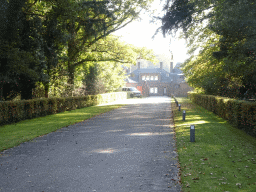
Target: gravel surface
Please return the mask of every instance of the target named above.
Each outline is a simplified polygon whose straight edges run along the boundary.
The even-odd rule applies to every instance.
[[[57,131],[22,144],[18,146],[0,153],[0,192],[7,192],[11,191],[20,192],[94,192],[147,192],[151,191],[162,192],[166,191],[171,192],[180,192],[181,188],[178,182],[179,181],[177,163],[177,155],[175,151],[175,141],[172,127],[170,127],[171,108],[170,103],[170,98],[166,97],[150,97],[141,99],[128,99],[114,103],[126,103],[127,105],[117,109],[92,118],[77,124],[60,129]]]

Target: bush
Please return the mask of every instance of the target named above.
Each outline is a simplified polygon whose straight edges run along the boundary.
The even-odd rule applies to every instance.
[[[114,92],[116,93],[111,93],[95,95],[80,96],[74,97],[49,98],[35,99],[28,100],[12,101],[0,102],[0,125],[8,124],[17,122],[25,119],[29,119],[47,115],[63,112],[91,106],[100,104],[107,103],[120,99],[126,99],[127,97],[126,92]]]
[[[224,119],[228,120],[231,125],[238,128],[243,130],[248,134],[253,136],[256,137],[256,103],[247,101],[233,99],[225,97],[222,97],[210,95],[206,95],[190,92],[188,95],[190,99],[191,100],[195,103],[216,114]]]

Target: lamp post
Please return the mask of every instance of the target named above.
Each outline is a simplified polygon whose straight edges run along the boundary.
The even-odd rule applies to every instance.
[[[190,127],[190,142],[195,142],[195,127],[196,126],[192,125]]]
[[[187,111],[183,110],[183,121],[185,121],[186,112]]]

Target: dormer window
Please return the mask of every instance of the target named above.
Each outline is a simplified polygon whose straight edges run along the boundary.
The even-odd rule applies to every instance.
[[[151,76],[151,80],[154,80],[154,76]]]
[[[149,76],[148,77],[147,75],[146,80],[149,80]]]
[[[145,80],[145,76],[143,74],[142,79],[144,82]]]
[[[155,79],[156,80],[158,80],[158,76],[156,74]]]

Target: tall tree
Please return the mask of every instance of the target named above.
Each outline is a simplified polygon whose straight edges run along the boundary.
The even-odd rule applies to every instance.
[[[137,0],[122,1],[118,0],[112,0],[108,2],[104,1],[80,1],[76,9],[79,17],[75,17],[67,21],[67,29],[71,37],[68,42],[68,59],[67,63],[68,67],[69,77],[68,83],[73,85],[75,71],[77,66],[81,65],[87,62],[99,60],[98,58],[92,57],[92,52],[97,52],[97,50],[93,49],[93,45],[100,40],[104,38],[108,35],[121,28],[125,26],[138,17],[141,10],[146,9],[152,0],[143,1]],[[87,53],[89,56],[81,58],[82,52],[83,54]]]
[[[92,46],[96,51],[92,53],[91,57],[95,59],[93,62],[89,62],[90,65],[84,65],[85,73],[85,84],[87,93],[103,93],[104,91],[109,92],[117,90],[120,87],[124,85],[125,74],[122,66],[126,66],[135,65],[138,58],[143,58],[148,60],[154,63],[158,62],[154,54],[153,50],[148,49],[144,47],[140,48],[126,43],[119,40],[119,38],[115,36],[110,35],[103,39],[100,40]],[[81,55],[81,58],[88,57],[88,53],[84,55]]]
[[[242,86],[240,88],[240,97],[250,98],[256,96],[256,39],[255,41],[256,33],[256,23],[255,19],[256,15],[255,11],[256,7],[255,1],[250,0],[246,0],[242,1],[234,0],[236,1],[223,1],[222,6],[215,9],[215,20],[210,27],[214,32],[221,36],[216,46],[220,47],[218,52],[213,52],[214,57],[219,60],[223,60],[225,64],[224,68],[225,72],[231,77],[238,79],[242,82]],[[228,78],[227,81],[231,82]]]
[[[24,9],[30,4],[26,4],[25,1],[10,0],[9,2],[4,1],[4,6],[0,7],[4,10],[2,14],[3,14],[4,22],[1,23],[0,50],[0,56],[1,60],[0,67],[0,74],[1,82],[0,86],[2,91],[1,99],[6,100],[11,99],[21,92],[21,99],[32,99],[32,90],[35,86],[35,83],[41,79],[45,78],[43,71],[45,68],[45,62],[42,49],[42,39],[39,31],[41,30],[42,24],[40,19],[36,16],[30,18],[24,13]]]
[[[68,75],[68,82],[70,85],[74,84],[74,76],[76,68],[88,62],[114,60],[113,58],[123,61],[115,52],[107,53],[107,58],[103,55],[109,50],[103,50],[101,45],[101,51],[94,47],[98,41],[103,39],[113,32],[123,27],[138,17],[140,11],[146,9],[152,0],[143,1],[139,0],[119,1],[121,0],[101,1],[91,1],[81,0],[77,1],[71,0],[42,1],[34,0],[23,1],[13,0],[1,0],[0,13],[1,18],[0,37],[0,66],[1,80],[0,89],[1,97],[5,100],[14,98],[17,94],[21,93],[22,99],[28,99],[32,97],[32,90],[35,86],[36,82],[43,82],[45,87],[45,96],[47,97],[49,90],[49,79],[57,79],[60,71],[57,70],[57,66],[67,69]]]
[[[246,94],[251,97],[256,94],[255,79],[255,37],[256,27],[254,18],[256,17],[254,10],[256,5],[254,0],[235,1],[227,0],[215,0],[203,1],[195,0],[187,1],[175,0],[172,4],[168,4],[164,9],[166,12],[165,16],[161,18],[163,25],[159,30],[163,32],[163,34],[174,32],[181,28],[186,39],[187,37],[190,48],[190,53],[193,53],[199,46],[202,50],[198,56],[185,63],[184,67],[189,79],[198,78],[202,77],[205,85],[208,83],[207,87],[215,87],[215,94],[217,93],[222,94],[222,92],[231,93],[231,89],[240,89],[240,92],[236,96]],[[206,55],[203,54],[206,53],[211,54],[207,57],[213,61],[210,63],[221,66],[222,73],[214,73],[208,72],[212,74],[212,79],[206,78],[203,72],[197,78],[190,72],[198,67],[192,65],[192,63],[196,64],[202,62],[202,58],[205,58],[204,62],[200,65],[207,66]],[[215,38],[214,42],[208,40],[213,37]],[[213,49],[209,48],[210,45],[216,47]],[[210,93],[209,89],[204,89],[209,93]],[[186,71],[189,67],[191,71]],[[202,72],[204,67],[201,66]]]

